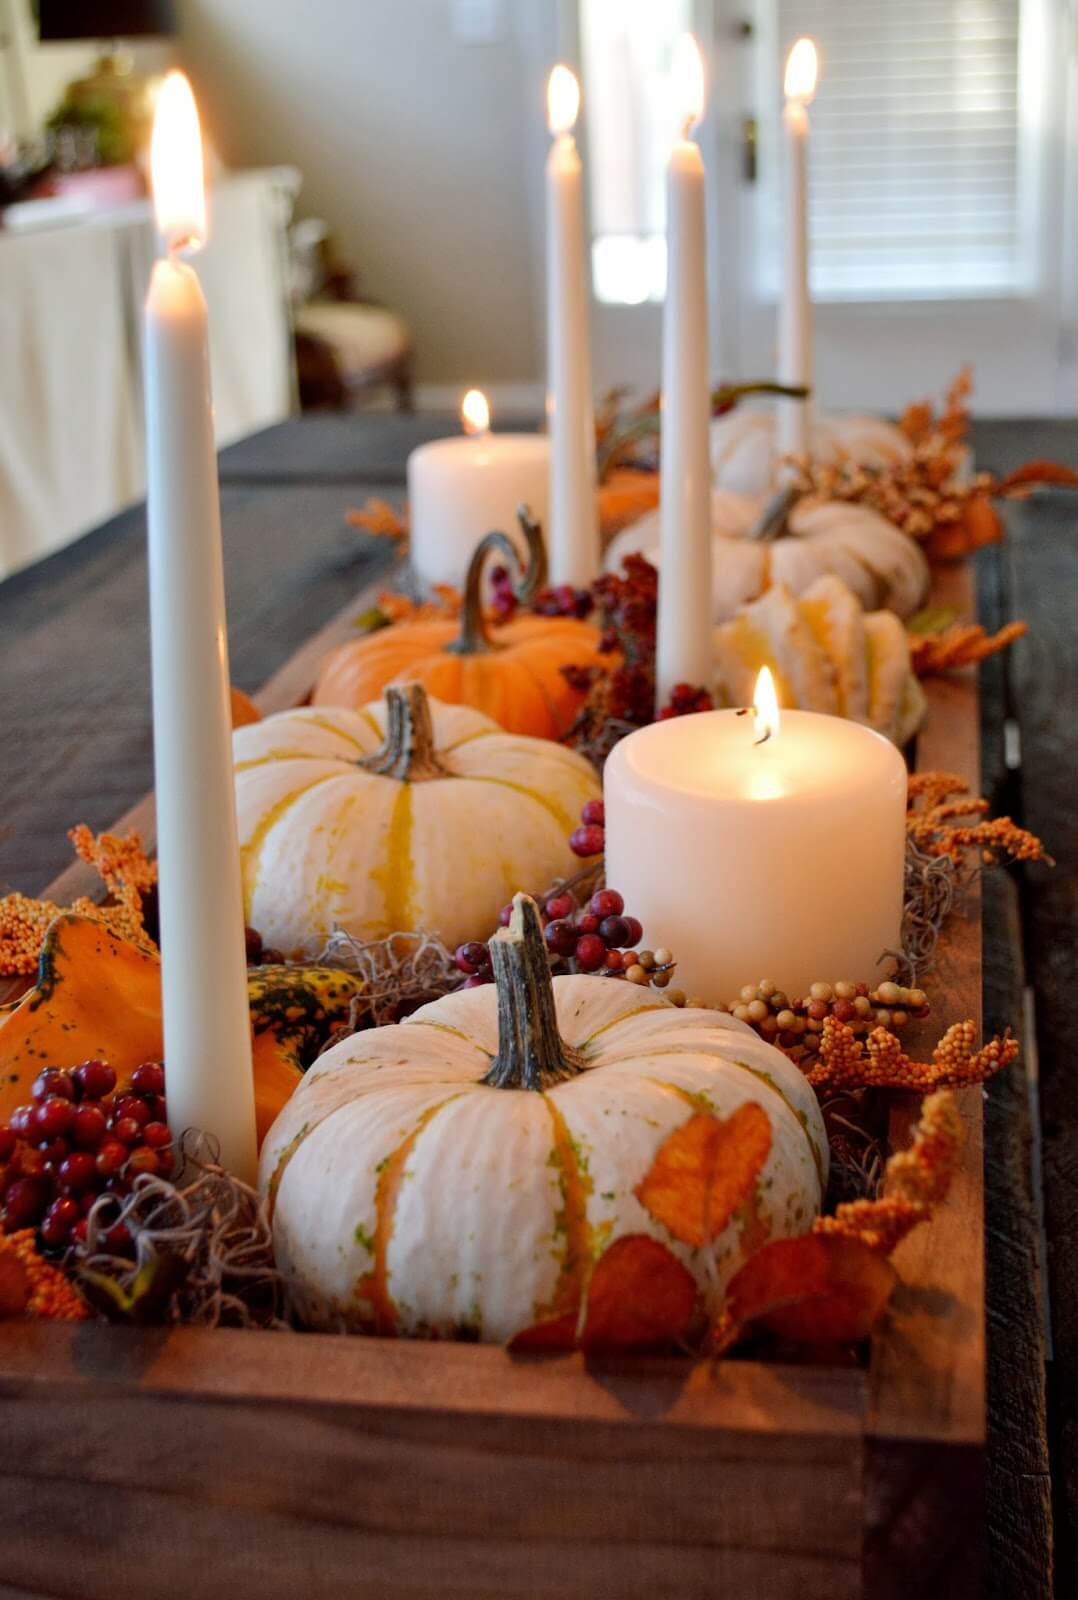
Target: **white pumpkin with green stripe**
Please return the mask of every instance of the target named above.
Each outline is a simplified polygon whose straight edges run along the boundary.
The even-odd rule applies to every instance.
[[[500,1343],[534,1324],[575,1312],[593,1260],[621,1235],[646,1233],[664,1243],[714,1296],[762,1241],[804,1232],[818,1212],[827,1178],[828,1146],[818,1102],[799,1069],[729,1014],[675,1007],[624,982],[592,975],[551,978],[535,903],[518,895],[512,923],[491,942],[496,984],[456,992],[421,1009],[401,1024],[357,1033],[318,1058],[273,1126],[263,1146],[259,1182],[271,1209],[275,1255],[300,1316],[313,1327],[400,1336],[471,1337]],[[772,1127],[771,1149],[748,1199],[709,1249],[690,1249],[647,1212],[634,1194],[667,1136],[702,1109],[728,1117],[749,1101],[762,1107]]]
[[[518,889],[543,886],[580,867],[567,842],[585,802],[602,792],[594,769],[582,756],[551,741],[506,733],[479,711],[430,700],[418,685],[409,685],[362,709],[302,708],[272,716],[234,732],[237,805],[246,918],[267,943],[291,956],[316,953],[336,927],[366,941],[402,930],[438,934],[449,946],[490,935],[501,908]]]

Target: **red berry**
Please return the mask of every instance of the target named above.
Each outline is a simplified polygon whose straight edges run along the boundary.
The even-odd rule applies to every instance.
[[[575,909],[575,903],[571,894],[561,893],[547,900],[544,908],[547,915],[551,920],[563,919],[571,916]]]
[[[608,970],[616,972],[622,970],[623,966],[623,958],[621,952],[616,949],[608,949],[606,953],[604,965]]]
[[[171,1173],[173,1169],[174,1161],[173,1153],[171,1147],[165,1147],[157,1151],[159,1170],[160,1175],[167,1178]]]
[[[48,1187],[43,1179],[35,1177],[21,1177],[10,1184],[4,1197],[4,1215],[7,1226],[12,1231],[35,1224],[44,1210],[48,1199]]]
[[[262,938],[258,931],[250,927],[245,927],[244,933],[245,941],[246,965],[259,965],[262,956],[263,944]]]
[[[490,953],[486,944],[480,941],[468,941],[457,948],[454,958],[458,969],[468,974],[475,974],[489,969],[491,965]]]
[[[582,972],[596,971],[602,966],[606,958],[607,950],[601,938],[595,934],[587,934],[577,940],[575,952],[575,961],[578,969]]]
[[[569,836],[569,845],[573,852],[580,857],[588,857],[601,854],[605,846],[605,838],[604,829],[596,824],[578,826]]]
[[[10,1115],[8,1124],[9,1128],[15,1135],[17,1139],[25,1139],[29,1134],[34,1110],[34,1106],[24,1105],[14,1109]]]
[[[39,1149],[44,1159],[46,1169],[54,1171],[70,1152],[71,1147],[70,1140],[61,1136],[48,1141],[42,1141],[39,1145]]]
[[[122,1117],[112,1122],[111,1131],[115,1139],[128,1146],[133,1146],[139,1142],[141,1137],[141,1124],[133,1117]]]
[[[75,1224],[71,1231],[71,1241],[76,1244],[81,1245],[85,1244],[88,1232],[88,1225],[85,1217],[81,1217]]]
[[[6,1163],[11,1157],[16,1147],[17,1141],[17,1134],[8,1126],[0,1126],[0,1163]]]
[[[134,1093],[144,1096],[157,1096],[165,1093],[165,1076],[163,1064],[159,1062],[147,1061],[136,1067],[131,1080],[131,1088]]]
[[[171,1135],[166,1123],[159,1121],[153,1121],[143,1126],[142,1135],[144,1144],[154,1150],[159,1150],[169,1145],[171,1141]]]
[[[103,1143],[97,1153],[95,1162],[96,1170],[101,1176],[110,1177],[120,1170],[128,1158],[129,1151],[125,1145],[115,1138],[110,1138]]]
[[[118,1223],[111,1226],[104,1234],[104,1242],[106,1249],[114,1253],[124,1253],[129,1247],[131,1243],[131,1235],[125,1224]]]
[[[615,890],[609,888],[600,890],[593,894],[589,903],[589,908],[593,914],[601,918],[620,917],[624,907],[623,897]]]
[[[590,912],[584,912],[577,916],[575,924],[579,934],[595,934],[599,931],[600,919]]]
[[[43,1151],[37,1148],[24,1144],[16,1152],[14,1163],[20,1175],[28,1177],[45,1177],[47,1169],[47,1159]]]
[[[94,1149],[100,1144],[107,1130],[107,1119],[104,1111],[97,1104],[84,1104],[77,1109],[73,1124],[72,1135],[75,1145],[84,1149]]]
[[[827,1017],[830,1010],[830,1006],[828,1002],[823,1000],[811,1000],[806,1009],[808,1017],[817,1021],[821,1021]]]
[[[637,918],[630,916],[626,916],[625,921],[629,931],[629,944],[634,946],[638,945],[643,933],[643,928],[641,923]]]
[[[857,1014],[856,1008],[850,1000],[841,998],[832,1003],[832,1014],[838,1021],[848,1024],[856,1018]]]
[[[161,1095],[150,1099],[148,1102],[151,1112],[151,1120],[158,1121],[167,1121],[167,1110],[165,1098]]]
[[[80,1208],[76,1202],[67,1196],[60,1196],[50,1205],[41,1224],[41,1235],[43,1243],[49,1246],[57,1247],[66,1243],[72,1228],[81,1218]]]
[[[629,926],[626,919],[618,915],[610,915],[603,918],[600,924],[599,932],[605,943],[612,949],[628,946],[631,942]]]
[[[33,1100],[40,1102],[51,1096],[57,1096],[72,1101],[75,1097],[75,1085],[70,1075],[58,1068],[50,1067],[43,1070],[36,1078],[31,1091]]]
[[[96,1164],[94,1156],[87,1151],[76,1151],[65,1158],[59,1166],[58,1177],[61,1187],[66,1190],[81,1190],[93,1183],[96,1173]]]
[[[603,826],[605,822],[605,808],[603,799],[591,799],[584,804],[580,814],[582,823]]]
[[[563,919],[550,922],[543,932],[548,949],[554,954],[560,956],[570,956],[576,947],[578,936],[577,930],[570,921]]]
[[[150,1109],[145,1100],[136,1095],[128,1094],[119,1098],[113,1106],[111,1120],[114,1127],[119,1120],[133,1119],[140,1128],[151,1119]]]
[[[159,1169],[158,1158],[156,1152],[143,1144],[132,1151],[129,1160],[127,1171],[132,1177],[141,1173],[156,1174]]]
[[[36,1105],[31,1126],[33,1134],[40,1140],[47,1141],[64,1135],[72,1127],[77,1114],[76,1109],[71,1100],[58,1095],[50,1094]]]
[[[511,902],[501,909],[498,920],[500,926],[505,927],[509,925],[512,915],[513,907]]]
[[[90,1060],[82,1063],[74,1069],[74,1076],[80,1087],[84,1097],[93,1100],[101,1099],[116,1087],[116,1075],[114,1070],[108,1063],[97,1060]]]
[[[493,981],[491,974],[474,974],[466,978],[462,987],[467,989],[476,987],[483,986]]]

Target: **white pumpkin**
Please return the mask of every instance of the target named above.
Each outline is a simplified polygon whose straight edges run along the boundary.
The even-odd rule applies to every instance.
[[[768,591],[761,599],[743,607],[736,618],[715,629],[715,692],[720,704],[734,707],[751,704],[756,678],[764,664],[771,668],[781,705],[848,717],[868,724],[901,746],[916,732],[927,708],[923,692],[911,668],[908,642],[902,623],[890,611],[864,612],[858,599],[838,577],[829,576],[817,579],[797,598],[782,584]]]
[[[419,685],[408,685],[360,711],[332,707],[302,708],[272,716],[234,733],[236,791],[246,920],[272,945],[290,955],[315,953],[338,926],[364,940],[400,931],[420,930],[439,935],[449,946],[490,935],[502,906],[522,887],[543,885],[580,867],[567,842],[584,803],[602,792],[588,760],[553,741],[504,732],[489,718],[470,708],[430,701]]]
[[[719,1291],[761,1239],[802,1233],[818,1212],[827,1179],[828,1144],[815,1094],[790,1060],[728,1014],[676,1008],[625,983],[595,975],[551,978],[535,903],[518,896],[512,924],[491,943],[497,983],[454,993],[421,1009],[401,1024],[357,1033],[318,1058],[273,1126],[261,1152],[260,1187],[271,1208],[275,1256],[302,1320],[317,1328],[403,1336],[468,1337],[501,1342],[543,1320],[575,1312],[590,1263],[620,1236],[645,1233],[660,1241],[693,1273],[701,1290]],[[667,1136],[702,1108],[726,1117],[748,1102],[758,1103],[771,1123],[771,1147],[748,1204],[753,1226],[737,1215],[714,1242],[714,1278],[702,1250],[683,1245],[646,1211],[634,1194]]]
[[[768,539],[751,538],[764,508],[763,502],[716,487],[712,492],[713,566],[713,617],[717,623],[733,617],[742,605],[759,597],[772,585],[783,584],[796,596],[822,575],[835,574],[850,587],[868,611],[883,607],[905,618],[921,607],[929,586],[928,564],[918,544],[874,510],[856,504],[805,497],[794,504],[786,519],[784,531]],[[618,571],[625,555],[639,552],[658,566],[660,555],[660,513],[655,510],[621,531],[609,545],[603,562],[607,570]]]
[[[714,483],[721,488],[748,495],[765,495],[775,489],[779,455],[776,440],[776,416],[773,410],[740,406],[711,422],[711,458]],[[814,417],[810,432],[810,456],[825,464],[848,458],[863,466],[881,468],[909,459],[913,447],[899,428],[879,417],[856,415],[825,415]]]

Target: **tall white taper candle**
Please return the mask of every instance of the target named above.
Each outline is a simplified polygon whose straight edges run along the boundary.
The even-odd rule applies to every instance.
[[[684,136],[674,143],[667,169],[667,286],[663,321],[660,480],[661,571],[658,600],[656,660],[656,705],[664,705],[677,682],[706,685],[711,679],[712,544],[710,520],[709,393],[704,166],[698,145],[687,136],[703,110],[703,74],[699,51],[689,35],[679,41],[673,70],[680,104],[685,110]]]
[[[551,447],[549,525],[546,531],[550,581],[556,584],[588,585],[598,576],[600,555],[596,495],[596,461],[588,318],[588,273],[582,168],[573,133],[579,102],[579,88],[572,72],[561,64],[553,69],[548,86],[548,120],[554,139],[546,166],[547,408]]]
[[[816,89],[817,57],[814,43],[807,38],[796,41],[788,58],[785,77],[786,102],[783,113],[782,291],[779,308],[778,375],[781,383],[812,388],[814,377],[812,307],[810,298],[807,193],[807,151],[809,124],[806,107]],[[807,455],[811,443],[811,400],[780,398],[777,403],[777,447],[779,455]]]
[[[153,142],[154,197],[159,226],[170,253],[154,265],[145,311],[149,570],[164,1039],[169,1126],[175,1137],[194,1127],[218,1139],[222,1164],[242,1179],[255,1182],[256,1136],[240,866],[234,799],[229,684],[219,502],[210,390],[207,308],[195,271],[175,257],[178,247],[201,244],[204,234],[200,140],[195,106],[187,80],[175,72],[167,78],[158,103]]]

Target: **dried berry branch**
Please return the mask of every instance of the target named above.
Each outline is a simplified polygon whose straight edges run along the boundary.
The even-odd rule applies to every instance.
[[[956,775],[938,772],[911,775],[908,788],[907,837],[926,856],[947,857],[958,865],[968,864],[972,852],[985,863],[1028,861],[1052,862],[1041,840],[1006,817],[987,819],[988,802],[970,794],[964,781]],[[980,821],[959,823],[954,819],[978,817]]]
[[[977,1029],[970,1019],[951,1026],[933,1050],[931,1063],[916,1062],[903,1051],[900,1041],[884,1027],[876,1027],[864,1042],[856,1037],[852,1029],[832,1016],[825,1019],[818,1052],[818,1064],[807,1074],[808,1082],[818,1089],[834,1090],[875,1087],[922,1091],[982,1082],[1017,1059],[1018,1044],[1009,1031],[978,1049],[974,1049]]]
[[[911,664],[916,675],[922,678],[977,664],[1008,647],[1028,631],[1025,621],[1012,621],[990,636],[981,625],[954,623],[943,629],[927,633],[914,631],[908,633]]]
[[[15,892],[0,899],[0,976],[32,975],[36,970],[45,935],[53,920],[67,909],[93,918],[146,951],[156,949],[145,930],[143,896],[156,883],[156,864],[148,859],[137,831],[123,838],[106,832],[96,836],[82,823],[68,832],[78,857],[97,871],[110,898],[103,903],[85,896],[77,898],[68,909],[50,900],[37,899]]]

